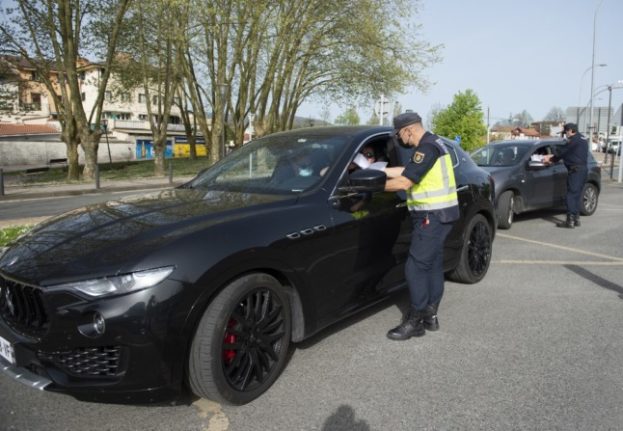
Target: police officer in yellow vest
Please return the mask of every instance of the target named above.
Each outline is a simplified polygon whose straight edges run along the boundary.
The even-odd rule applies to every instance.
[[[414,148],[410,162],[404,167],[386,168],[388,179],[385,187],[386,191],[407,190],[407,203],[412,221],[413,229],[408,259],[405,268],[405,273],[410,293],[411,306],[402,323],[387,333],[388,338],[395,340],[404,340],[425,334],[425,330],[435,331],[439,328],[437,312],[444,290],[443,254],[444,242],[454,223],[460,217],[452,159],[438,137],[424,129],[421,118],[417,113],[404,113],[394,117],[394,127],[401,144]]]

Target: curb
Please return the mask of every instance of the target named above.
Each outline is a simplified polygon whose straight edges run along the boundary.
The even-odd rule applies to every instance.
[[[88,194],[101,194],[109,192],[118,192],[138,190],[146,190],[155,189],[174,188],[185,183],[187,181],[181,181],[181,182],[149,184],[145,184],[128,186],[103,186],[98,189],[94,188],[69,190],[53,190],[33,193],[25,192],[18,192],[7,194],[0,196],[0,202],[15,200],[42,199],[44,198],[68,196],[74,196]]]

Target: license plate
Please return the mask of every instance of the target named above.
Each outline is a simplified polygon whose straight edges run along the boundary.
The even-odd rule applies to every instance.
[[[13,346],[8,341],[1,337],[0,338],[0,355],[10,363],[15,365],[15,355]]]

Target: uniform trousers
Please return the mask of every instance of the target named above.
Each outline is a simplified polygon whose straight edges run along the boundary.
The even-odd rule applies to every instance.
[[[587,176],[587,168],[582,166],[576,166],[578,167],[568,168],[567,187],[566,200],[567,214],[576,216],[579,215],[582,199],[582,192]]]
[[[418,311],[422,311],[429,305],[438,304],[443,296],[444,288],[443,253],[445,239],[451,230],[453,223],[442,223],[434,212],[411,212],[411,216],[413,229],[408,257],[405,268],[405,274],[410,293],[412,307]]]

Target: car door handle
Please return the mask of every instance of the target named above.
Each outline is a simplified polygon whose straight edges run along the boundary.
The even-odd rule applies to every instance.
[[[401,202],[397,204],[396,203],[395,208],[402,208],[407,206],[407,203],[405,202]]]
[[[467,190],[469,187],[469,185],[464,185],[462,186],[458,187],[456,191],[459,192],[465,190]]]

